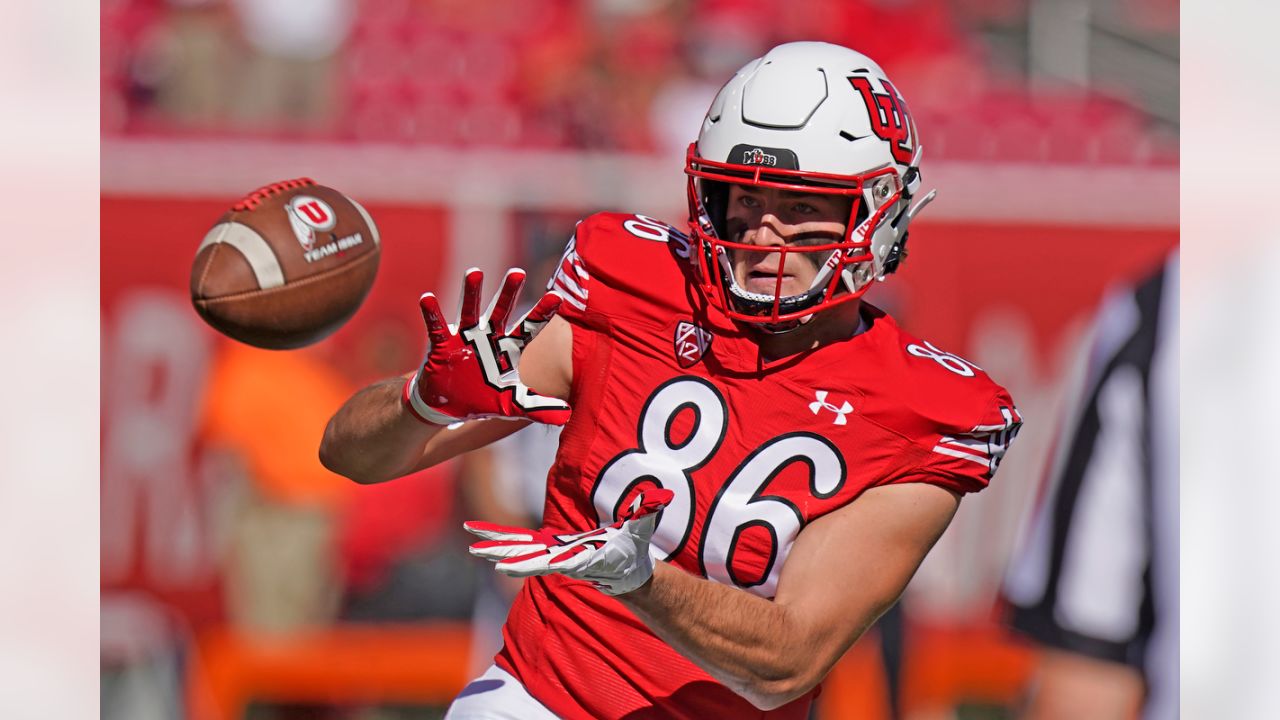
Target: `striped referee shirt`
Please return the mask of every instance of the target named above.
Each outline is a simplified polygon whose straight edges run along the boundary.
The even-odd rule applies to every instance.
[[[1056,445],[1050,473],[1014,553],[1003,589],[1010,625],[1044,645],[1132,666],[1143,673],[1148,689],[1143,718],[1175,718],[1178,713],[1178,287],[1178,259],[1176,252],[1156,274],[1132,289],[1111,295],[1097,319],[1080,405]]]

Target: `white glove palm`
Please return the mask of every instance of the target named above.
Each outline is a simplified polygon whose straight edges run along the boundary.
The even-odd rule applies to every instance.
[[[617,522],[582,533],[557,535],[547,531],[516,528],[475,521],[466,522],[463,528],[484,539],[470,546],[470,554],[495,562],[497,572],[513,577],[558,574],[588,581],[607,594],[618,595],[632,591],[645,583],[653,573],[653,562],[648,551],[659,513],[675,497],[670,490],[652,489],[638,495]]]

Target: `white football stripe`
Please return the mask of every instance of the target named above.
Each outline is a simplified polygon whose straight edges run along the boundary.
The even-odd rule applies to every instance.
[[[231,222],[215,225],[207,234],[198,248],[197,252],[207,246],[216,243],[224,243],[238,250],[249,263],[256,278],[260,289],[268,289],[283,286],[285,281],[279,261],[266,241],[253,229],[243,224]]]
[[[363,206],[352,198],[347,198],[358,211],[366,224],[369,227],[375,246],[380,246],[380,235],[376,225],[369,214]]]

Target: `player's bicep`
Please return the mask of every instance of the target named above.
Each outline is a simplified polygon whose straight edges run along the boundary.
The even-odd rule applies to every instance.
[[[785,606],[810,645],[818,681],[861,635],[898,598],[924,558],[950,522],[960,502],[959,494],[939,486],[920,482],[869,489],[854,502],[808,524],[795,541],[782,572],[774,601]]]
[[[573,375],[572,362],[572,325],[563,318],[554,315],[537,335],[522,351],[519,366],[520,379],[524,384],[541,394],[565,400],[569,399]]]

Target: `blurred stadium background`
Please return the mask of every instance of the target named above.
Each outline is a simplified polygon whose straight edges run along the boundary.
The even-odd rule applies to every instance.
[[[780,41],[815,38],[850,45],[878,59],[911,103],[926,150],[924,176],[940,197],[921,218],[903,272],[870,294],[914,331],[976,361],[1011,389],[1028,422],[992,488],[968,501],[909,589],[886,653],[878,635],[859,643],[831,675],[815,708],[819,718],[1010,717],[1027,682],[1036,652],[1001,627],[994,608],[997,586],[1068,399],[1062,388],[1078,368],[1086,325],[1107,286],[1141,277],[1178,244],[1178,3],[1174,0],[706,0],[104,0],[101,8],[102,446],[101,508],[102,714],[104,718],[434,718],[492,651],[504,589],[463,552],[462,518],[526,516],[538,504],[525,457],[554,443],[530,430],[524,447],[501,448],[383,486],[358,487],[321,469],[315,451],[325,420],[351,391],[374,379],[410,369],[424,347],[415,298],[429,288],[452,299],[461,268],[538,267],[561,249],[577,218],[601,209],[634,211],[680,223],[684,215],[683,153],[716,89],[740,65]],[[369,208],[384,237],[383,265],[371,296],[351,324],[317,347],[285,354],[254,350],[222,339],[198,321],[186,295],[189,262],[208,225],[237,197],[266,182],[305,175],[350,194]]]

